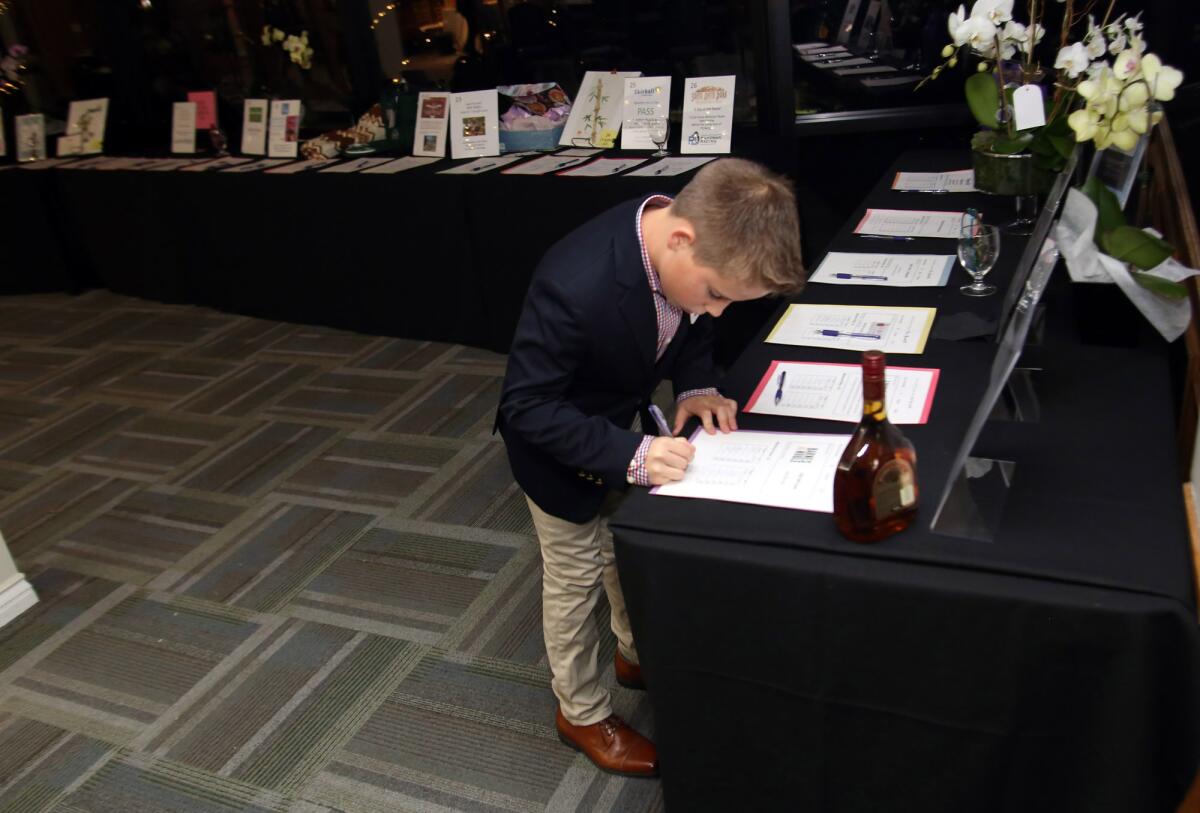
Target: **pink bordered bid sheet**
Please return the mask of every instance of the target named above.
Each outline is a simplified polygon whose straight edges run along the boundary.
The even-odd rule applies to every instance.
[[[858,423],[862,417],[862,367],[857,364],[775,361],[771,364],[743,409],[748,413],[784,416]],[[940,374],[939,369],[887,366],[885,381],[885,394],[888,419],[895,424],[927,424]]]

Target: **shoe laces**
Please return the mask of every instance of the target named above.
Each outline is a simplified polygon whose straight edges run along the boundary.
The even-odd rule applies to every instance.
[[[600,727],[603,734],[610,739],[615,737],[619,729],[625,726],[624,722],[621,718],[614,714],[599,723]]]

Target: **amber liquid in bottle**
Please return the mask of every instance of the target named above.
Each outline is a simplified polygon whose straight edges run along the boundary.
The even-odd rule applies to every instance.
[[[918,492],[916,477],[916,455],[912,444],[888,420],[885,406],[884,377],[886,361],[883,352],[872,350],[863,353],[863,416],[838,464],[834,480],[834,520],[840,532],[849,539],[860,542],[875,542],[902,530],[912,522],[917,512]]]

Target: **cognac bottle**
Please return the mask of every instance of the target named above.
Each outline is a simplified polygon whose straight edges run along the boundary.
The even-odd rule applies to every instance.
[[[864,352],[862,359],[863,383],[863,416],[840,460],[834,478],[834,520],[840,532],[849,539],[860,542],[875,542],[902,530],[912,522],[917,512],[918,491],[916,477],[916,455],[912,444],[887,420],[884,379],[886,362],[883,352],[872,350]]]

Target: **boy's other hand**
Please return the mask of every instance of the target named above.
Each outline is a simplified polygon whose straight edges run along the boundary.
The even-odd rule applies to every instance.
[[[715,433],[718,426],[722,432],[736,431],[737,427],[736,419],[737,409],[737,402],[718,395],[698,395],[680,401],[676,407],[673,433],[679,433],[689,417],[694,415],[700,419],[706,432],[711,435]]]
[[[646,461],[646,472],[651,485],[662,485],[666,483],[681,480],[694,455],[694,447],[687,439],[674,437],[657,437],[652,442],[647,452]]]

